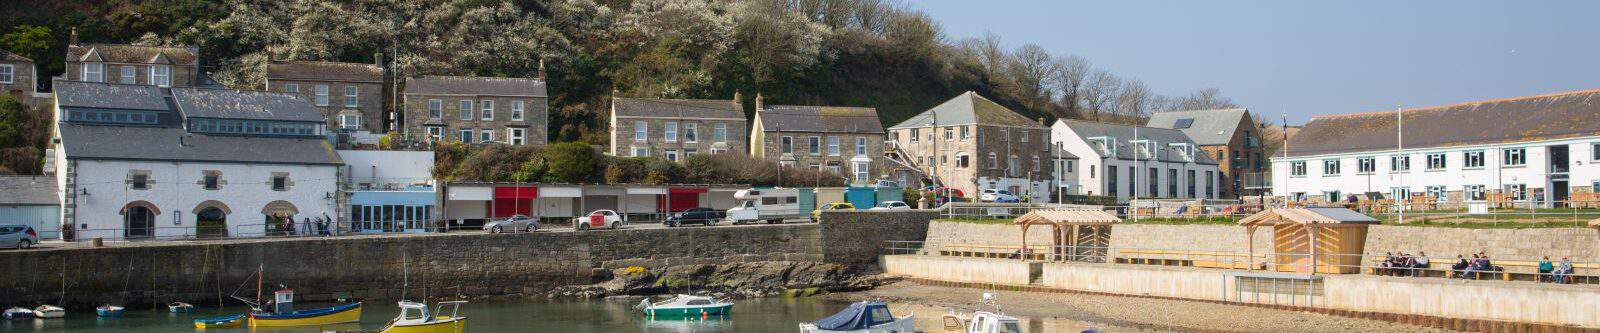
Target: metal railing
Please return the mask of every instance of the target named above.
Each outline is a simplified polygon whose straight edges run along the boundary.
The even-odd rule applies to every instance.
[[[1526,208],[1519,206],[1484,206],[1485,202],[1449,203],[1403,203],[1399,205],[1348,205],[1330,204],[1321,206],[1350,208],[1382,221],[1383,224],[1427,226],[1468,227],[1587,227],[1589,222],[1600,219],[1600,201],[1562,201],[1550,204],[1548,208]],[[1124,223],[1185,224],[1203,223],[1232,224],[1245,217],[1263,210],[1284,206],[1280,204],[1264,204],[1247,200],[1229,203],[1221,200],[1158,200],[1142,199],[1129,204],[1105,206],[1013,203],[951,203],[941,207],[941,218],[987,220],[1012,219],[1036,209],[1085,209],[1110,211],[1124,219]],[[1304,205],[1290,203],[1291,207],[1300,207]]]

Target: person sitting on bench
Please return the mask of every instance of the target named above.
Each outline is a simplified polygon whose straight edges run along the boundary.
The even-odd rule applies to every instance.
[[[1415,277],[1424,275],[1423,271],[1430,268],[1430,263],[1429,258],[1426,254],[1426,252],[1419,252],[1419,255],[1413,258],[1412,265],[1411,276]]]
[[[1470,268],[1470,264],[1468,260],[1462,255],[1458,254],[1457,259],[1459,260],[1454,264],[1451,267],[1453,278],[1466,278],[1466,273]]]
[[[1541,282],[1550,281],[1554,281],[1551,274],[1554,272],[1554,266],[1548,256],[1544,256],[1538,263],[1538,276],[1536,281]]]
[[[1555,277],[1557,283],[1563,284],[1567,284],[1571,282],[1570,280],[1571,276],[1574,272],[1573,264],[1569,258],[1563,257],[1558,267],[1556,268],[1554,277]]]

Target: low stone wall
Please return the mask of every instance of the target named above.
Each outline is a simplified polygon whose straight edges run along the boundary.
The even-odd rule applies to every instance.
[[[1427,253],[1435,260],[1448,260],[1459,254],[1464,255],[1483,251],[1492,258],[1524,260],[1535,260],[1548,255],[1554,261],[1566,256],[1577,262],[1591,262],[1600,261],[1600,253],[1596,253],[1600,238],[1594,229],[1580,228],[1481,229],[1377,225],[1370,227],[1365,249],[1367,255],[1382,255],[1387,252]]]
[[[1019,245],[1022,235],[1020,227],[1011,224],[991,223],[977,223],[956,221],[936,220],[930,224],[924,246],[925,250],[936,251],[948,244],[1007,245]],[[1032,245],[1050,245],[1051,228],[1047,226],[1037,226],[1030,228],[1027,242]]]
[[[420,295],[424,288],[434,294],[488,295],[539,294],[559,286],[593,283],[608,273],[604,268],[769,261],[822,261],[821,227],[815,224],[792,224],[702,228],[641,229],[587,232],[546,232],[515,234],[451,234],[367,236],[324,238],[136,244],[109,247],[0,252],[0,304],[8,306],[57,301],[64,272],[68,287],[65,305],[77,308],[112,302],[138,306],[164,303],[170,301],[213,302],[242,284],[255,284],[251,275],[263,267],[267,284],[292,286],[305,300],[325,300],[344,295],[376,299],[398,298],[405,274],[409,274],[410,295]]]
[[[1194,250],[1200,251],[1245,252],[1248,245],[1245,227],[1233,225],[1167,225],[1145,224],[1120,224],[1112,227],[1111,245],[1116,248]],[[1257,250],[1271,251],[1271,231],[1267,229],[1258,229],[1253,241]]]
[[[1226,300],[1234,277],[1218,271],[1201,270],[1175,267],[1145,266],[1130,270],[1127,265],[1075,263],[1045,263],[1042,267],[1039,285],[1054,288],[1118,294],[1208,300]]]
[[[1351,275],[1332,275],[1325,278],[1326,306],[1338,309],[1449,317],[1592,327],[1600,327],[1600,291],[1591,286],[1544,284],[1523,282],[1485,281],[1466,281]]]
[[[823,246],[821,250],[825,262],[860,266],[875,271],[881,268],[878,256],[885,253],[886,241],[924,241],[928,236],[930,221],[939,216],[938,210],[837,210],[822,212],[820,218],[822,241]]]
[[[1040,268],[1041,263],[1016,260],[991,260],[968,258],[917,255],[887,255],[883,257],[885,274],[902,277],[953,282],[1010,285],[1028,285]]]

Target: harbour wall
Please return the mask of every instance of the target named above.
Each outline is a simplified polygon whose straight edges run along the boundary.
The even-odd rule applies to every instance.
[[[821,261],[821,227],[815,224],[799,224],[701,228],[645,229],[585,232],[545,232],[514,234],[439,234],[404,236],[362,236],[331,238],[120,244],[108,247],[0,252],[0,301],[8,306],[58,302],[65,276],[67,306],[80,308],[105,303],[149,305],[175,301],[213,303],[238,288],[240,294],[254,299],[257,268],[265,273],[268,293],[278,284],[293,288],[303,300],[328,300],[346,296],[374,299],[398,299],[403,290],[411,295],[537,295],[559,286],[590,284],[606,276],[610,268],[768,261]]]
[[[885,258],[888,275],[969,287],[1065,292],[1078,292],[1219,302],[1304,310],[1360,317],[1384,319],[1440,327],[1475,330],[1481,327],[1505,327],[1509,330],[1545,329],[1575,326],[1600,329],[1600,316],[1593,315],[1600,307],[1600,291],[1588,286],[1496,281],[1468,281],[1425,278],[1408,278],[1356,275],[1322,275],[1311,277],[1243,271],[1184,267],[1053,262],[1029,263],[1020,260],[957,258],[922,255],[892,255]],[[1036,278],[1022,280],[1023,272]],[[1279,284],[1272,288],[1262,287],[1275,281]]]

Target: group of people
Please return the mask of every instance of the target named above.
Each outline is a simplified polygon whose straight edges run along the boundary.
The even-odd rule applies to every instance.
[[[331,218],[324,214],[323,216],[313,219],[309,217],[303,219],[304,235],[332,236]],[[291,215],[274,215],[275,220],[282,221],[278,225],[279,230],[285,235],[297,235],[297,228]]]
[[[1453,277],[1467,279],[1475,278],[1483,272],[1504,272],[1502,267],[1493,265],[1488,255],[1481,250],[1479,253],[1473,254],[1470,259],[1462,255],[1457,256],[1457,262],[1452,267]]]
[[[1417,255],[1413,255],[1401,252],[1398,255],[1393,252],[1386,252],[1385,260],[1380,264],[1378,274],[1382,275],[1397,276],[1419,276],[1423,270],[1431,267],[1430,260],[1425,252],[1421,252]]]
[[[1538,271],[1540,275],[1539,281],[1543,282],[1547,281],[1562,284],[1567,284],[1571,283],[1571,277],[1574,272],[1573,262],[1568,257],[1562,257],[1559,264],[1553,264],[1547,255],[1541,259],[1538,265]]]

